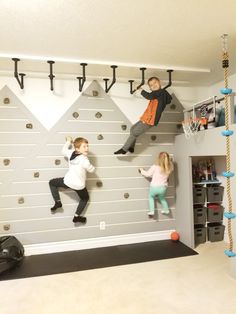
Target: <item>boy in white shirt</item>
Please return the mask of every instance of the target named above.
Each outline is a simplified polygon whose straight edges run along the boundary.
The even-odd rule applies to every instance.
[[[64,178],[63,177],[59,178],[51,179],[49,182],[50,189],[55,203],[51,210],[52,213],[55,213],[57,209],[62,207],[62,205],[58,189],[60,187],[67,189],[69,188],[75,191],[78,195],[80,199],[76,212],[74,216],[73,221],[75,223],[77,222],[86,223],[86,217],[82,216],[81,215],[86,206],[89,199],[89,195],[87,190],[85,186],[86,178],[86,172],[94,172],[95,170],[94,166],[90,162],[87,156],[88,152],[88,141],[83,138],[76,138],[73,143],[72,137],[66,137],[66,142],[62,150],[62,154],[68,158],[69,165],[69,169]],[[72,142],[74,146],[74,149],[70,149]]]

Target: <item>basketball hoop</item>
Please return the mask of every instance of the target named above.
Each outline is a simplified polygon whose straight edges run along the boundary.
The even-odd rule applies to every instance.
[[[190,139],[190,137],[195,135],[198,131],[201,123],[200,119],[196,118],[190,118],[190,119],[183,121],[182,124],[186,139]]]

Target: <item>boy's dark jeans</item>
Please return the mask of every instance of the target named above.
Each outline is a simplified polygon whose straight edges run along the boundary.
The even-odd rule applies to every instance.
[[[58,178],[52,179],[49,181],[49,185],[54,201],[56,202],[61,200],[60,197],[58,189],[59,188],[61,187],[66,189],[70,188],[64,183],[64,178],[62,177],[63,178]],[[81,214],[86,206],[89,199],[88,190],[85,188],[81,190],[77,190],[71,189],[73,190],[77,193],[80,199],[76,212],[77,215],[81,215]]]

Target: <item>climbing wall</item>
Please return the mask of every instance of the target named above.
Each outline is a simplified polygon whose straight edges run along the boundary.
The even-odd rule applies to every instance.
[[[159,152],[166,151],[173,155],[174,138],[176,134],[181,133],[181,122],[183,118],[182,107],[173,94],[173,102],[168,106],[163,114],[159,125],[140,137],[137,142],[135,153],[118,157],[112,153],[121,147],[127,138],[131,124],[109,96],[104,91],[95,80],[69,109],[50,131],[44,129],[6,86],[0,93],[1,100],[0,107],[1,130],[0,135],[1,150],[0,181],[0,234],[15,234],[25,244],[29,244],[92,238],[167,230],[175,228],[175,176],[171,176],[167,193],[167,199],[171,209],[170,216],[162,215],[160,211],[161,207],[157,200],[156,220],[149,219],[147,215],[149,181],[141,176],[138,172],[139,167],[148,167],[152,165]],[[87,186],[90,196],[90,202],[87,208],[87,224],[76,226],[72,221],[73,215],[77,206],[78,198],[76,192],[69,190],[60,190],[63,208],[55,214],[51,214],[50,208],[54,204],[49,189],[48,182],[51,178],[64,176],[67,170],[68,164],[65,158],[60,154],[66,136],[79,137],[84,137],[88,139],[90,148],[89,159],[96,168],[96,172],[88,175]],[[6,98],[10,100],[8,104]]]

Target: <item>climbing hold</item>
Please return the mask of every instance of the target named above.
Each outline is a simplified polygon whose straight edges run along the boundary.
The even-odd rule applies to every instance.
[[[4,231],[9,231],[10,229],[10,224],[4,224],[3,227]]]
[[[40,174],[38,173],[40,172],[34,172],[34,177],[37,178],[38,178]]]
[[[175,110],[176,109],[176,105],[175,104],[171,104],[170,107],[171,110]]]
[[[99,112],[98,111],[95,115],[96,118],[101,118],[102,116],[103,115]]]
[[[236,253],[234,253],[234,252],[229,250],[225,250],[224,253],[229,257],[236,257]]]
[[[10,99],[7,97],[6,96],[3,100],[4,105],[5,104],[9,104],[10,103]]]
[[[10,159],[4,159],[3,162],[5,166],[8,166],[10,163]]]
[[[222,172],[222,175],[225,177],[230,178],[228,177],[233,177],[234,175],[234,173],[232,172]]]
[[[151,138],[152,141],[155,141],[157,137],[155,136],[157,135],[152,135]]]
[[[236,214],[234,213],[228,212],[224,212],[224,217],[229,218],[227,219],[232,219],[236,218]]]
[[[23,204],[24,203],[24,199],[25,198],[22,197],[18,198],[18,202],[19,204]]]
[[[129,193],[124,193],[124,198],[127,198],[125,199],[129,198]]]
[[[31,129],[33,128],[33,125],[31,123],[27,123],[26,126],[26,128]]]
[[[104,138],[100,133],[97,137],[98,140],[103,140]]]
[[[97,187],[102,187],[103,185],[104,184],[100,181],[97,181],[96,184]]]
[[[97,92],[99,91],[93,90],[92,93],[93,97],[97,97],[99,93]]]
[[[127,129],[127,125],[121,125],[122,130],[126,130]]]
[[[232,89],[228,88],[222,88],[220,91],[222,94],[227,95],[232,93]]]
[[[79,117],[79,113],[77,112],[75,112],[71,115],[76,119]]]
[[[61,164],[61,160],[57,159],[55,161],[55,165],[60,165]]]
[[[233,135],[234,131],[230,130],[226,130],[224,131],[223,131],[220,133],[224,136],[229,136]]]

